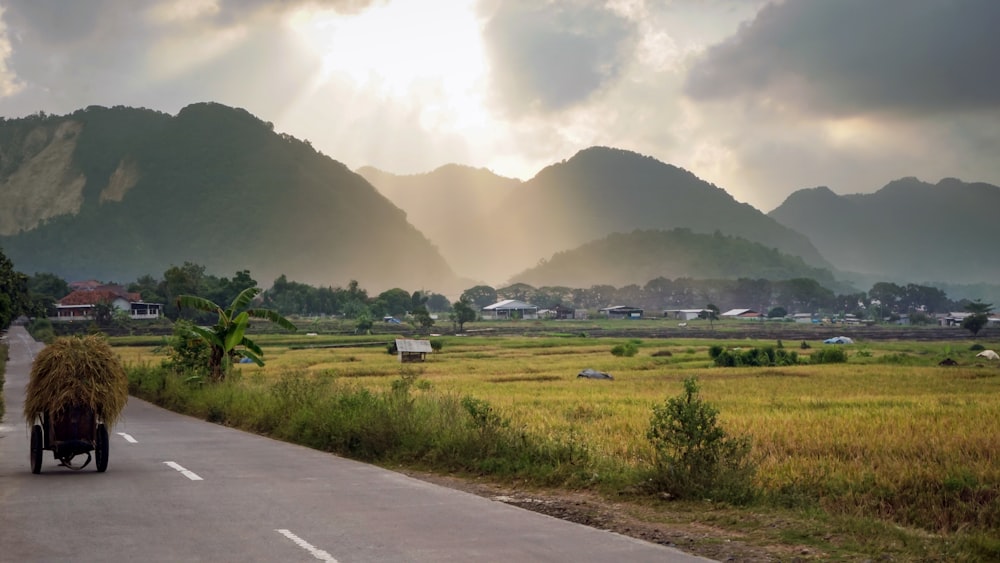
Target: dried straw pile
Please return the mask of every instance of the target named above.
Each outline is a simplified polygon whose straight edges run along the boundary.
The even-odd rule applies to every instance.
[[[128,398],[128,386],[127,375],[107,341],[103,337],[91,335],[84,337],[60,337],[41,351],[33,362],[24,405],[24,415],[29,424],[39,415],[44,412],[54,415],[72,406],[86,406],[92,408],[109,428],[116,422],[124,408]]]

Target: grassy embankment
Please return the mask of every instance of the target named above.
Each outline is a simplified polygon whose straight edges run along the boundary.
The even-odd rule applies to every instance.
[[[684,377],[698,376],[703,397],[719,409],[722,424],[731,434],[752,436],[758,495],[748,506],[738,507],[709,502],[674,502],[661,505],[663,515],[735,530],[757,541],[805,545],[829,558],[891,554],[898,559],[987,559],[1000,557],[1000,453],[1000,368],[975,361],[968,342],[936,343],[878,342],[849,347],[849,363],[768,368],[715,368],[707,353],[711,340],[646,340],[635,357],[613,357],[610,347],[627,340],[554,336],[529,338],[445,337],[443,350],[423,364],[402,365],[382,347],[305,348],[301,346],[350,342],[348,337],[257,336],[266,351],[267,367],[239,366],[239,375],[222,386],[197,388],[156,368],[162,358],[139,346],[119,349],[131,369],[135,393],[171,407],[213,420],[382,464],[479,474],[536,486],[583,487],[644,502],[657,502],[642,489],[652,469],[653,450],[646,437],[652,406],[680,393]],[[576,379],[576,373],[587,366],[614,374],[614,382]],[[962,363],[957,368],[936,366],[946,355]],[[775,345],[773,341],[740,341],[742,347]],[[814,341],[808,351],[788,346],[805,356],[824,345]]]

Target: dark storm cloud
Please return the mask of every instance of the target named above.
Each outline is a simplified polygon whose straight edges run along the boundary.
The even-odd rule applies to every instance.
[[[609,81],[617,77],[628,60],[633,46],[634,26],[601,4],[590,2],[528,2],[502,2],[485,27],[484,36],[496,96],[503,107],[514,115],[532,111],[548,112],[565,108],[582,101]]]
[[[692,67],[684,89],[689,96],[704,100],[748,96],[770,105],[790,107],[808,113],[839,116],[876,112],[907,114],[980,110],[1000,107],[1000,2],[989,0],[790,0],[763,8],[754,21],[742,27],[732,38],[711,48]]]

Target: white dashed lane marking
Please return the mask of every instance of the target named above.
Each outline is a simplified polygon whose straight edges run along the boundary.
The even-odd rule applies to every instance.
[[[202,481],[203,479],[195,473],[172,461],[165,461],[164,464],[176,470],[189,479],[193,481]]]
[[[281,534],[312,555],[316,559],[329,563],[338,563],[336,559],[334,558],[327,552],[317,548],[296,535],[289,530],[285,529],[276,529],[275,531]]]
[[[137,441],[135,438],[128,434],[123,432],[118,432],[118,434],[124,438],[127,442],[132,443],[137,443]]]

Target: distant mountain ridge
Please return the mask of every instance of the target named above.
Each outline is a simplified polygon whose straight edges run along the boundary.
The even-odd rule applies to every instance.
[[[408,220],[431,240],[456,272],[468,276],[478,275],[479,279],[502,278],[513,272],[502,264],[491,264],[484,260],[484,252],[492,246],[483,222],[494,220],[504,199],[523,184],[520,180],[499,176],[488,170],[453,164],[447,164],[427,173],[408,175],[396,175],[371,167],[362,167],[356,171],[364,177],[387,198],[406,212]]]
[[[414,221],[418,225],[435,223],[435,230],[422,227],[449,258],[462,275],[492,283],[500,283],[558,252],[570,250],[613,233],[629,233],[637,229],[662,229],[686,228],[699,233],[719,232],[745,238],[802,258],[810,265],[823,268],[830,266],[806,237],[768,217],[748,204],[740,203],[722,189],[698,178],[690,172],[630,151],[604,147],[592,147],[581,151],[568,160],[548,166],[528,181],[494,192],[500,197],[487,212],[480,208],[467,208],[460,212],[444,208]],[[408,185],[407,189],[429,194],[440,192],[449,180],[437,171]],[[383,184],[388,179],[366,173],[371,182],[384,193],[399,188]],[[456,257],[457,246],[445,241],[464,240],[463,255]],[[482,183],[493,173],[477,170]],[[455,189],[469,189],[467,181]]]
[[[144,274],[160,275],[171,265],[194,262],[221,276],[246,268],[265,286],[280,274],[313,285],[346,285],[352,278],[371,289],[402,286],[440,291],[461,289],[449,266],[422,234],[406,221],[405,214],[380,195],[369,183],[343,165],[315,151],[309,144],[273,131],[271,125],[242,110],[213,103],[190,104],[174,116],[143,109],[91,107],[66,116],[37,116],[0,122],[0,195],[5,203],[0,222],[0,246],[21,272],[52,272],[69,279],[95,278],[110,281],[131,281]]]
[[[557,253],[549,260],[513,277],[513,281],[524,283],[537,287],[548,286],[587,287],[595,285],[610,285],[621,287],[631,284],[641,285],[655,278],[732,279],[742,278],[776,280],[811,278],[828,287],[836,287],[834,277],[829,270],[808,266],[803,260],[742,238],[723,235],[717,232],[713,234],[697,234],[688,229],[682,228],[669,231],[653,230],[637,230],[630,233],[615,233],[572,250]]]
[[[967,283],[996,282],[1000,277],[1000,263],[995,259],[996,245],[1000,237],[1000,187],[984,183],[968,183],[952,178],[943,179],[935,185],[909,177],[891,182],[876,192],[868,194],[838,195],[828,188],[820,187],[796,191],[768,215],[783,224],[807,235],[825,257],[839,269],[892,280],[918,283],[942,281]]]

